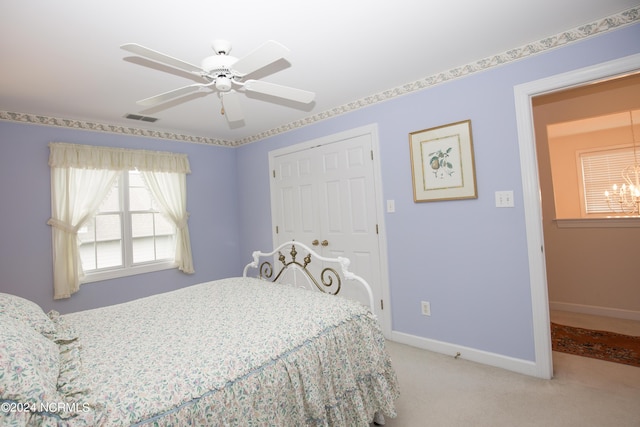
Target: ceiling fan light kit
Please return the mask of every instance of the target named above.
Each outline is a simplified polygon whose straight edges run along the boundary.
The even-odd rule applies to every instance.
[[[225,40],[218,39],[211,42],[215,55],[204,58],[200,67],[162,53],[134,43],[122,44],[122,49],[148,59],[195,75],[205,82],[192,84],[137,101],[138,105],[153,106],[196,92],[209,90],[218,94],[222,104],[221,110],[229,123],[240,122],[244,120],[239,92],[246,92],[259,94],[304,104],[310,104],[314,99],[316,95],[312,92],[258,80],[249,80],[243,81],[245,77],[273,63],[285,58],[290,49],[274,41],[268,41],[244,57],[239,59],[229,55],[231,44]]]
[[[232,87],[232,79],[226,76],[222,75],[216,79],[215,86],[218,91],[223,92],[228,92]]]

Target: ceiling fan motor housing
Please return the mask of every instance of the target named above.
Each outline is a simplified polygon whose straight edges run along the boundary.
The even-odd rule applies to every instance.
[[[237,78],[231,70],[232,65],[237,61],[237,58],[226,55],[215,55],[205,58],[202,62],[202,68],[209,74],[204,77],[211,81],[215,81],[215,86],[218,91],[224,92],[229,91],[232,87],[233,80]]]
[[[201,66],[205,71],[210,72],[214,70],[225,70],[229,71],[232,67],[235,62],[237,62],[237,58],[231,56],[225,55],[215,55],[204,58],[202,61]]]

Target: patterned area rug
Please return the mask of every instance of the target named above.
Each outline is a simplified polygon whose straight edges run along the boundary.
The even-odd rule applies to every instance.
[[[640,337],[624,335],[611,332],[592,330],[573,327],[556,324],[551,322],[551,330],[552,350],[571,354],[640,367]]]

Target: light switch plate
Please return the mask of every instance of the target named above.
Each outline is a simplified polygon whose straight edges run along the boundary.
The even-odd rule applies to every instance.
[[[510,207],[514,207],[514,196],[513,191],[495,191],[495,199],[496,207],[503,208]]]
[[[387,211],[388,213],[392,213],[395,212],[395,201],[391,199],[392,200],[387,200]]]

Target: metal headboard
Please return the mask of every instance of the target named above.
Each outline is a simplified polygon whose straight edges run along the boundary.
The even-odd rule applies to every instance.
[[[364,287],[368,296],[370,309],[374,313],[373,295],[370,285],[361,277],[348,270],[350,259],[343,257],[330,258],[321,256],[304,244],[294,241],[289,241],[282,244],[270,252],[253,251],[253,261],[245,266],[242,277],[246,277],[250,268],[258,269],[258,277],[262,279],[277,282],[282,278],[285,271],[290,270],[300,271],[309,284],[311,284],[320,291],[328,294],[337,295],[342,288],[342,279],[357,281]],[[328,265],[321,270],[317,277],[307,268],[315,259]],[[277,252],[278,260],[281,264],[280,269],[276,274],[271,261],[267,260],[260,262],[261,258],[273,257]],[[302,261],[298,261],[299,249],[305,254]],[[330,265],[336,265],[340,270],[341,274]],[[287,247],[289,260],[283,251]]]

